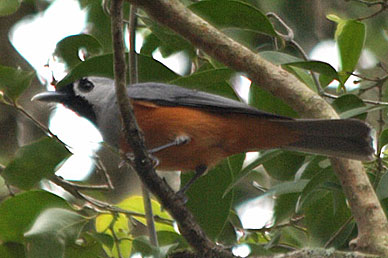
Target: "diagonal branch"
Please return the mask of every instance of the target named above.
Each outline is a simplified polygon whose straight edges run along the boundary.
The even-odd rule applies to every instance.
[[[263,59],[249,49],[234,41],[183,6],[178,0],[129,0],[130,2],[139,6],[158,22],[172,29],[212,57],[237,71],[245,72],[250,79],[284,101],[291,106],[304,117],[323,118],[338,118],[338,116],[330,105],[291,74],[277,66]],[[349,160],[332,158],[333,166],[341,182],[345,193],[348,199],[350,207],[358,226],[358,236],[356,243],[358,248],[382,254],[388,256],[388,222],[383,210],[366,174],[361,162]]]

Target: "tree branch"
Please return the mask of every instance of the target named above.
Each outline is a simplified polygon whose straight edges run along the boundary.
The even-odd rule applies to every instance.
[[[177,0],[128,0],[143,9],[158,22],[172,29],[212,57],[237,71],[245,72],[250,79],[284,101],[291,106],[304,117],[323,118],[338,118],[338,116],[330,105],[291,74],[277,66],[263,59],[258,55],[225,35],[186,8]],[[361,162],[350,160],[332,158],[332,164],[341,182],[352,212],[358,225],[359,233],[356,243],[358,248],[382,254],[388,256],[388,223],[383,210],[366,174]]]
[[[125,74],[126,70],[123,37],[122,31],[123,27],[122,19],[123,17],[122,8],[123,0],[112,0],[111,5],[111,13],[114,59],[114,69],[116,93],[122,120],[125,139],[132,148],[135,158],[134,163],[135,169],[140,178],[150,191],[158,197],[163,207],[172,215],[179,225],[182,234],[189,243],[197,252],[205,257],[234,257],[231,253],[214,244],[206,235],[196,222],[193,216],[185,206],[183,198],[179,198],[167,184],[167,183],[156,174],[152,162],[147,153],[143,136],[137,124],[132,107],[126,92]]]

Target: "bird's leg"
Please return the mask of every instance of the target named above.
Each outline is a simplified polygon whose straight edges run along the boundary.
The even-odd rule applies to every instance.
[[[168,148],[170,147],[183,145],[189,142],[190,142],[191,138],[188,136],[182,135],[184,136],[178,136],[172,141],[166,144],[150,149],[148,151],[152,160],[155,168],[160,164],[159,159],[153,155],[153,154]],[[133,161],[134,157],[133,153],[131,152],[130,152],[126,154],[126,156],[129,160]]]
[[[172,141],[166,144],[153,148],[147,151],[151,154],[153,154],[157,152],[161,151],[170,147],[183,145],[188,143],[192,139],[188,136],[184,135],[180,136],[178,136]]]
[[[181,188],[177,193],[179,195],[184,195],[184,194],[190,187],[195,181],[203,175],[204,175],[207,170],[207,166],[205,165],[200,165],[196,167],[194,176],[182,187]]]

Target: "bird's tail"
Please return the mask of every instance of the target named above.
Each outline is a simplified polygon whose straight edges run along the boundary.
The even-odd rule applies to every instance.
[[[351,119],[323,120],[309,120],[301,119],[299,120],[277,120],[282,124],[292,130],[298,132],[299,136],[297,141],[290,144],[284,147],[286,149],[325,155],[335,157],[339,157],[367,161],[373,160],[375,152],[374,139],[374,130],[365,123],[359,120]]]

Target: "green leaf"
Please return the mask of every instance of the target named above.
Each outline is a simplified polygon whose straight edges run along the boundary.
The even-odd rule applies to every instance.
[[[379,183],[378,181],[378,187],[377,185],[376,193],[380,201],[381,200],[388,198],[388,173],[385,173],[381,178]]]
[[[166,57],[172,54],[180,51],[184,51],[191,57],[195,56],[195,51],[193,45],[188,41],[178,34],[168,28],[159,25],[159,24],[148,18],[142,17],[141,19],[153,33],[149,35],[145,38],[146,45],[143,45],[141,52],[150,56],[151,56],[153,51],[155,51],[158,47],[163,57]]]
[[[24,258],[26,257],[25,252],[25,248],[23,245],[16,243],[10,242],[8,243],[4,243],[0,245],[0,257],[5,258]]]
[[[280,65],[288,63],[300,62],[304,61],[303,60],[294,56],[284,53],[276,51],[263,51],[258,53],[261,57],[270,62],[276,65]]]
[[[1,0],[0,3],[0,16],[5,16],[10,15],[16,12],[19,8],[21,4],[22,0]]]
[[[224,227],[217,240],[217,242],[226,246],[230,245],[231,246],[235,244],[236,244],[237,241],[239,237],[238,237],[236,233],[236,229],[232,223],[228,220],[225,224]]]
[[[15,101],[29,86],[32,80],[35,75],[35,71],[24,71],[20,69],[16,69],[11,67],[1,66],[0,64],[0,91],[4,91],[5,95]]]
[[[362,108],[366,106],[364,102],[360,98],[353,94],[347,94],[339,97],[333,101],[332,105],[339,114],[341,114],[347,111],[350,111],[352,110],[353,114],[355,109],[360,108]],[[367,115],[366,110],[365,113],[359,114],[361,115],[353,116],[353,117],[358,119],[365,120]]]
[[[82,233],[76,242],[66,245],[65,252],[65,258],[75,258],[73,257],[82,258],[89,258],[106,257],[106,255],[103,249],[100,241],[98,241],[92,236],[86,232]]]
[[[85,34],[80,34],[78,35],[68,36],[57,43],[56,48],[54,54],[60,58],[64,62],[65,62],[69,69],[72,69],[76,65],[83,61],[79,57],[79,49],[85,49],[88,57],[94,56],[102,53],[102,46],[99,41],[92,36]]]
[[[224,196],[225,191],[232,181],[234,172],[232,168],[237,166],[231,166],[231,158],[227,158],[218,165],[212,169],[204,176],[198,179],[189,189],[186,194],[188,198],[187,206],[192,212],[200,225],[211,239],[216,240],[221,233],[229,215],[233,199],[233,192],[230,192]],[[184,185],[193,176],[189,173],[181,175],[181,184]],[[237,162],[243,163],[243,159],[238,158]],[[242,155],[237,155],[238,157]]]
[[[249,96],[248,103],[253,106],[259,109],[267,112],[285,116],[294,117],[298,117],[298,115],[291,107],[281,100],[277,98],[267,91],[264,90],[257,85],[252,83],[249,90]]]
[[[250,243],[246,244],[249,246],[251,252],[250,252],[249,256],[255,257],[258,256],[270,256],[274,254],[274,253],[269,250],[268,249],[268,248],[263,245],[256,244]]]
[[[331,165],[327,157],[323,156],[314,156],[312,160],[308,162],[306,167],[303,170],[300,178],[305,179],[310,179],[312,178],[318,173],[324,169],[328,168]]]
[[[108,234],[104,233],[95,233],[91,236],[95,239],[100,243],[106,246],[111,249],[113,248],[114,244],[114,240],[112,236]]]
[[[380,134],[379,139],[379,147],[378,145],[379,150],[383,147],[388,144],[388,129],[386,129]]]
[[[27,240],[28,246],[27,253],[28,251],[28,257],[33,258],[42,258],[40,257],[57,258],[64,257],[65,249],[66,245],[73,244],[78,237],[82,229],[88,220],[84,217],[72,211],[59,208],[52,208],[46,210],[40,214],[30,229],[24,235]]]
[[[373,106],[368,106],[351,109],[340,114],[340,118],[345,119],[346,119],[359,116],[363,117],[361,115],[366,113],[386,108],[386,106],[379,106],[371,105]]]
[[[309,182],[311,180],[305,179],[301,179],[297,181],[290,181],[278,184],[272,187],[267,191],[259,197],[269,196],[267,195],[276,196],[277,196],[285,194],[296,193],[301,193],[302,191],[306,186]]]
[[[65,200],[55,195],[45,191],[29,191],[17,195],[4,201],[0,205],[0,239],[5,242],[10,241],[22,243],[24,233],[31,225],[37,216],[45,209],[54,207],[69,208]]]
[[[228,193],[239,183],[254,169],[260,165],[261,165],[266,161],[271,159],[274,158],[282,153],[282,151],[280,150],[270,150],[266,151],[260,152],[260,156],[249,164],[234,177],[232,182],[231,183],[226,189],[224,193],[225,196]]]
[[[346,199],[341,192],[327,192],[321,192],[321,194],[315,201],[305,208],[305,224],[307,228],[310,235],[310,241],[309,246],[323,246],[333,235],[348,219],[351,215],[350,211],[346,203]],[[335,197],[335,195],[340,195],[340,197]]]
[[[111,227],[112,227],[116,235],[120,239],[124,239],[119,242],[119,247],[115,242],[112,246],[109,241],[103,244],[103,248],[109,257],[118,257],[118,249],[120,250],[121,254],[125,256],[125,257],[129,257],[132,249],[132,243],[130,229],[129,227],[130,223],[129,218],[123,214],[119,214],[115,217],[109,214],[102,214],[96,217],[95,223],[96,231],[99,233],[103,233],[112,236]]]
[[[300,195],[300,191],[298,192],[278,195],[275,200],[274,213],[273,218],[274,216],[274,224],[277,225],[284,222],[289,222],[291,218],[296,212],[296,206]]]
[[[355,20],[341,20],[337,27],[336,36],[338,46],[339,50],[341,69],[342,75],[340,80],[344,83],[349,77],[350,73],[354,71],[359,59],[364,45],[366,33],[365,24],[359,21]]]
[[[269,175],[274,178],[280,180],[289,180],[293,178],[297,172],[304,162],[305,156],[291,152],[285,151],[279,155],[275,158],[267,161],[263,163],[263,165]]]
[[[68,73],[66,77],[61,80],[57,85],[58,88],[62,87],[71,83],[78,79],[92,75],[96,76],[100,76],[109,78],[113,78],[113,54],[107,54],[99,56],[92,57],[83,62],[82,62],[77,65]],[[138,60],[138,64],[139,82],[149,81],[164,82],[170,81],[178,77],[176,74],[161,63],[147,56],[141,55],[137,55]]]
[[[276,51],[263,51],[259,53],[260,56],[270,62],[276,65],[283,65],[289,63],[302,63],[305,61],[304,60],[288,54]],[[300,81],[304,83],[313,90],[317,91],[316,85],[315,84],[310,74],[304,69],[298,67],[292,66],[288,66],[284,65],[283,68],[295,75]]]
[[[119,203],[117,206],[125,210],[135,212],[142,214],[145,214],[144,206],[143,197],[139,196],[132,196],[128,198]],[[167,220],[171,220],[172,222],[172,218],[167,211],[166,211],[161,207],[160,203],[155,200],[151,200],[151,203],[154,216]],[[157,230],[174,231],[173,227],[174,226],[159,222],[155,221],[155,226]],[[146,220],[144,218],[140,217],[135,218],[144,224],[146,224]]]
[[[133,240],[133,245],[132,254],[134,254],[138,252],[142,255],[142,257],[150,256],[155,257],[159,257],[159,249],[152,245],[148,239],[144,236],[139,236],[141,237],[138,237]]]
[[[266,16],[266,15],[256,8],[246,3],[238,1],[201,1],[188,6],[192,11],[202,17],[215,26],[222,29],[225,28],[235,28],[244,29],[266,34],[272,36],[277,36],[271,23]],[[221,11],[214,11],[219,10]]]
[[[54,175],[57,165],[65,159],[70,156],[70,152],[61,144],[52,138],[46,137],[38,141],[20,148],[17,152],[15,157],[6,167],[2,174],[7,183],[18,187],[22,189],[30,189],[42,179]]]
[[[297,67],[313,71],[322,74],[326,76],[332,80],[340,80],[339,76],[336,70],[329,64],[324,62],[318,61],[306,61],[302,62],[297,62],[287,63],[283,65]]]
[[[311,180],[306,184],[301,194],[298,205],[297,209],[298,211],[302,209],[307,205],[310,205],[311,203],[316,201],[317,196],[320,198],[322,195],[322,190],[324,190],[324,185],[329,182],[337,182],[336,177],[331,168],[331,167],[321,170],[313,176]]]
[[[293,247],[296,249],[300,249],[309,245],[308,244],[309,237],[308,233],[303,231],[298,228],[291,226],[287,226],[289,227],[285,227],[281,228],[281,236],[280,241],[281,243],[286,245],[287,246]]]
[[[172,245],[176,245],[176,249],[181,249],[188,248],[188,244],[184,238],[179,234],[175,232],[170,231],[166,231],[160,230],[161,231],[157,231],[157,236],[159,245],[162,246]]]
[[[188,76],[180,77],[169,82],[169,83],[179,85],[187,88],[200,90],[234,99],[238,99],[232,87],[228,83],[234,73],[233,71],[227,68],[219,68],[217,69],[212,69],[204,71],[200,71],[192,74]]]

